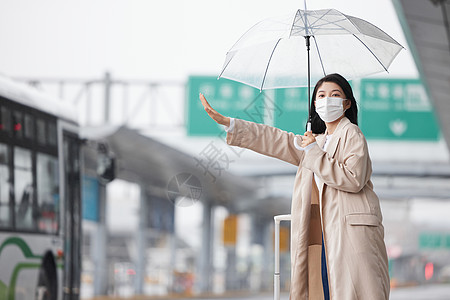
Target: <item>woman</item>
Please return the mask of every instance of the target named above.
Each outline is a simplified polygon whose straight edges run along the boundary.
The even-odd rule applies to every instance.
[[[298,166],[292,198],[291,213],[291,276],[290,299],[331,299],[335,300],[368,299],[389,299],[390,288],[387,258],[379,199],[374,192],[370,179],[372,171],[371,163],[365,138],[357,125],[357,106],[351,87],[345,78],[338,74],[332,74],[324,77],[317,83],[313,92],[311,105],[312,131],[299,136],[268,126],[223,116],[212,108],[201,93],[200,98],[208,115],[218,123],[227,126],[227,144],[250,149],[263,154],[280,159]]]

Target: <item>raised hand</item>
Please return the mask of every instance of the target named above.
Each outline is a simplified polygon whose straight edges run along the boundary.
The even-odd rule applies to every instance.
[[[305,148],[307,146],[312,143],[316,142],[316,140],[312,132],[311,131],[306,131],[302,137],[301,147]]]
[[[214,110],[208,102],[202,93],[200,93],[199,96],[200,99],[204,108],[207,113],[213,120],[219,124],[227,126],[230,126],[230,118],[228,117],[226,117]]]

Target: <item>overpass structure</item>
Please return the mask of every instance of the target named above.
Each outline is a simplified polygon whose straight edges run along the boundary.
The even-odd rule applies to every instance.
[[[450,118],[448,117],[450,112],[450,103],[449,99],[450,91],[450,2],[447,0],[429,0],[425,1],[415,0],[410,1],[406,0],[392,0],[406,38],[420,75],[427,88],[428,93],[431,97],[444,137],[448,145],[450,145]]]

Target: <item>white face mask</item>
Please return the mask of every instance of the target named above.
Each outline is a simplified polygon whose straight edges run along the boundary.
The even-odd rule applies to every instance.
[[[316,111],[322,120],[327,123],[332,122],[336,120],[344,114],[343,103],[344,99],[336,97],[325,97],[323,98],[317,99],[315,104],[316,106]]]

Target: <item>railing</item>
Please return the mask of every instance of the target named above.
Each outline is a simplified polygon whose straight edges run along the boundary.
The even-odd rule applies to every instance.
[[[131,128],[149,130],[160,130],[164,131],[183,130],[185,125],[185,83],[181,81],[148,80],[129,80],[115,79],[109,73],[105,73],[104,77],[96,79],[58,78],[14,78],[17,80],[31,85],[44,92],[71,104],[77,108],[78,112],[80,125],[85,126],[108,125],[126,125]]]

